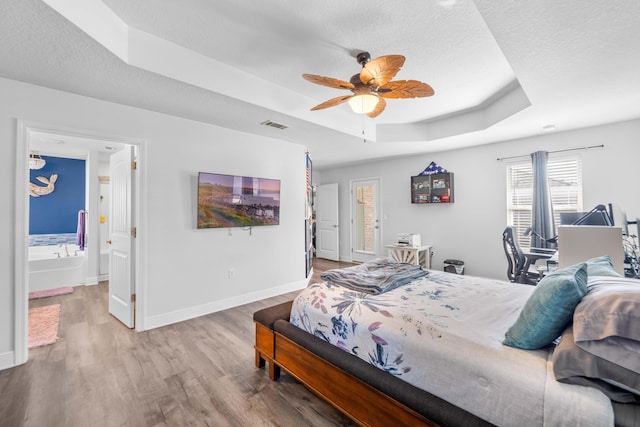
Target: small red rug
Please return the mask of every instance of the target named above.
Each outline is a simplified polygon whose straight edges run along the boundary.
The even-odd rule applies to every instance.
[[[55,343],[59,337],[57,335],[59,322],[60,304],[29,308],[29,320],[28,348],[30,349]]]
[[[73,293],[73,287],[69,286],[63,287],[37,291],[29,292],[29,300],[37,299],[55,296]]]

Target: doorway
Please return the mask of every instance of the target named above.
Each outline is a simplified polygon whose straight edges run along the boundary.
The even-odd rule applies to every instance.
[[[378,178],[363,180],[352,180],[351,185],[352,232],[352,260],[355,262],[365,262],[375,258],[380,255],[380,235],[379,200],[379,180]]]
[[[43,143],[49,142],[51,146],[47,148],[47,155],[60,157],[69,156],[82,156],[81,152],[89,153],[87,160],[88,167],[96,171],[98,167],[98,152],[110,149],[115,151],[124,147],[132,147],[137,153],[137,163],[141,164],[143,159],[142,154],[144,141],[96,134],[48,125],[43,125],[19,120],[16,144],[16,189],[28,189],[30,181],[28,159],[32,148],[41,148]],[[27,191],[16,191],[15,211],[16,215],[15,252],[16,256],[15,271],[16,276],[14,313],[15,365],[25,363],[28,359],[28,346],[29,266],[29,195]],[[92,250],[86,260],[88,266],[87,283],[94,279],[98,283],[100,256],[100,240],[105,240],[105,236],[99,236],[98,203],[99,186],[97,173],[92,172],[96,180],[87,179],[87,211],[94,212],[92,220],[87,222],[88,249]],[[144,294],[142,272],[139,266],[141,257],[133,257],[135,274],[131,277],[137,285],[136,290],[136,297],[139,308],[136,312],[136,331],[145,330],[142,320],[144,316]],[[140,175],[134,185],[135,189],[132,193],[131,202],[131,223],[136,224],[139,232],[142,216],[140,198],[143,187],[142,179]],[[142,241],[136,239],[131,248],[137,253],[141,253]],[[42,142],[42,138],[51,140]]]

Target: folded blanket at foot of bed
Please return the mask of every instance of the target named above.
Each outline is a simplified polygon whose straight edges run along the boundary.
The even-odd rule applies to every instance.
[[[355,291],[362,292],[375,295],[386,292],[425,276],[430,273],[422,268],[422,266],[413,264],[399,263],[390,258],[379,258],[356,266],[345,268],[328,270],[319,277],[330,285],[342,286]]]

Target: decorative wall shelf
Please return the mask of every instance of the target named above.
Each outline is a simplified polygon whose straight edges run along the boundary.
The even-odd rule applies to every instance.
[[[436,173],[414,176],[411,177],[411,203],[416,204],[445,203],[454,203],[454,186],[453,173],[447,172],[442,173]]]

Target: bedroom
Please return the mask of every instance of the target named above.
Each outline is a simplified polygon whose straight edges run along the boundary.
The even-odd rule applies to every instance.
[[[207,123],[210,115],[225,116],[220,107],[201,114],[196,105],[179,105],[194,114],[190,118],[179,115],[169,101],[152,91],[144,91],[140,100],[116,101],[103,91],[87,94],[69,87],[69,76],[84,82],[82,50],[92,50],[91,60],[117,73],[126,66],[115,61],[84,34],[41,2],[29,1],[22,10],[13,2],[3,3],[3,32],[18,26],[32,28],[37,21],[39,30],[19,39],[17,33],[3,34],[3,70],[0,84],[3,101],[0,106],[2,141],[0,155],[3,166],[2,193],[10,202],[2,206],[3,228],[0,301],[0,366],[4,368],[16,365],[14,287],[20,273],[15,267],[16,192],[17,120],[96,134],[144,140],[142,169],[147,188],[143,198],[146,220],[140,231],[144,261],[141,282],[143,326],[149,329],[304,287],[304,257],[297,245],[303,243],[301,201],[304,197],[304,146],[290,142],[270,129],[257,131],[251,127],[238,131]],[[503,278],[505,263],[499,236],[506,223],[503,165],[495,158],[526,154],[539,149],[553,150],[603,144],[606,148],[580,153],[583,159],[584,209],[607,201],[623,206],[630,219],[640,214],[640,200],[634,196],[633,183],[638,181],[640,122],[637,104],[637,50],[626,51],[629,69],[597,77],[608,80],[624,81],[633,97],[625,106],[594,105],[593,110],[617,110],[625,117],[610,124],[592,120],[592,126],[508,140],[478,147],[425,153],[400,159],[379,159],[363,164],[332,168],[330,161],[324,166],[312,148],[315,183],[335,182],[346,183],[350,179],[380,176],[383,180],[384,210],[389,218],[383,229],[385,242],[391,242],[398,232],[419,232],[434,245],[436,266],[449,256],[465,260],[469,274]],[[283,180],[282,222],[277,230],[232,231],[195,232],[193,178],[198,171],[256,175]],[[411,211],[404,210],[408,177],[419,172],[433,159],[456,174],[455,216],[425,205]],[[19,47],[28,48],[50,35],[54,41],[68,33],[78,42],[69,55],[51,59],[46,68],[67,71],[58,60],[73,68],[61,85],[41,71],[43,65],[36,59],[22,58]],[[134,82],[153,81],[168,89],[165,97],[174,97],[173,87],[166,78],[130,70]],[[213,100],[185,83],[178,88],[208,107]],[[342,153],[340,134],[331,133],[339,148],[327,154],[338,160]],[[373,143],[354,143],[354,151],[364,154]],[[333,95],[329,88],[318,93],[318,102]],[[358,66],[347,54],[347,71]],[[341,245],[348,248],[348,234],[341,234]],[[285,116],[263,117],[288,123]],[[235,268],[235,279],[229,279],[228,269]],[[355,127],[361,127],[362,119],[357,116]],[[408,222],[415,224],[410,231],[405,229]],[[19,66],[7,71],[10,62]],[[103,84],[118,87],[107,79]],[[309,99],[306,111],[316,99]],[[305,139],[294,132],[292,138]],[[164,110],[152,103],[162,103]],[[176,103],[189,104],[177,98]]]

